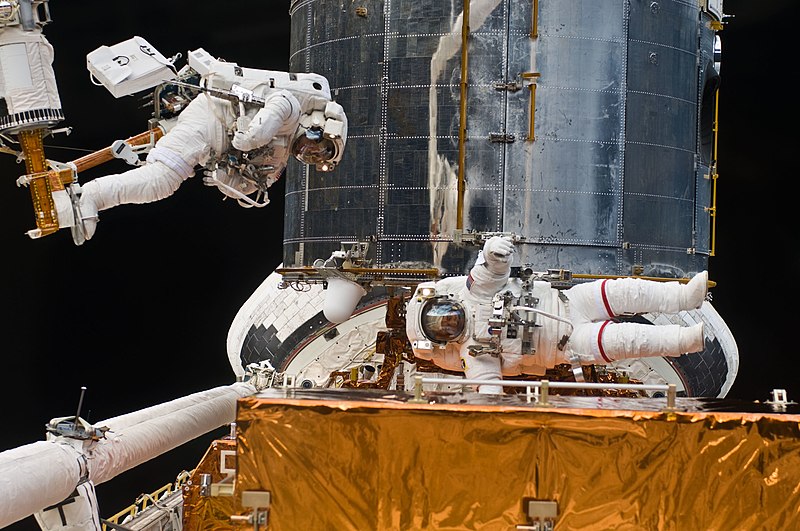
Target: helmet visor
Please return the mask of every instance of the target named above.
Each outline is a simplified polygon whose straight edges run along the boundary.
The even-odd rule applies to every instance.
[[[442,343],[456,340],[461,337],[465,329],[466,317],[464,307],[460,304],[451,300],[442,298],[433,298],[425,303],[421,311],[421,327],[424,335],[431,341]]]
[[[323,136],[321,130],[315,129],[309,129],[303,134],[297,137],[292,146],[292,154],[300,161],[306,164],[314,165],[332,161],[336,154],[336,146],[332,140]]]

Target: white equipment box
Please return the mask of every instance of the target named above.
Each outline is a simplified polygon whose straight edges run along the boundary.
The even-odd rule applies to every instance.
[[[174,79],[176,75],[173,64],[143,38],[136,36],[128,40],[112,46],[102,46],[87,54],[87,68],[95,79],[104,86],[117,98],[152,88],[167,80]]]

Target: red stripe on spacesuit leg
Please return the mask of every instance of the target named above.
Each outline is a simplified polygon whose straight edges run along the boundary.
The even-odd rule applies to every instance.
[[[600,328],[598,332],[597,342],[598,344],[599,352],[602,357],[606,362],[610,363],[613,361],[606,354],[603,348],[602,341],[602,335],[605,328],[608,324],[613,321],[604,321]]]
[[[609,303],[606,291],[606,283],[608,279],[602,281],[600,289],[601,289],[601,295],[604,306],[610,318],[611,317],[616,317],[612,310]]]

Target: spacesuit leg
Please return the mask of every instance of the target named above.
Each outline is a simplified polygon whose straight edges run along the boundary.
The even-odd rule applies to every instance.
[[[583,364],[590,364],[594,363],[605,364],[622,359],[658,356],[678,356],[687,353],[703,351],[704,345],[703,322],[687,328],[676,325],[651,325],[635,323],[618,323],[610,321],[577,326],[570,338],[568,347],[578,354]]]
[[[178,173],[162,162],[156,161],[118,175],[111,175],[92,180],[83,185],[80,202],[81,216],[84,222],[87,239],[91,238],[95,231],[98,218],[98,212],[122,204],[135,204],[146,203],[163,199],[173,194],[185,179],[186,173]]]
[[[502,380],[502,375],[501,362],[500,358],[487,354],[473,356],[469,354],[466,345],[461,348],[461,360],[463,364],[465,377],[466,379],[487,380]],[[478,392],[482,394],[502,394],[503,390],[502,386],[496,385],[480,385]]]
[[[87,240],[95,233],[98,212],[122,204],[139,204],[160,200],[172,195],[185,180],[194,175],[196,166],[208,158],[211,152],[221,153],[228,149],[227,132],[227,122],[235,120],[226,103],[221,105],[202,93],[194,99],[179,116],[176,125],[161,138],[147,156],[147,164],[117,175],[111,175],[95,179],[83,185],[80,203],[81,217],[84,222]],[[59,214],[60,226],[71,226],[71,221],[62,219]]]
[[[704,271],[694,276],[688,283],[651,281],[633,278],[610,279],[577,285],[565,292],[576,310],[583,313],[588,320],[595,321],[621,315],[653,312],[676,313],[682,310],[698,309],[706,297],[708,274]]]
[[[686,285],[675,281],[669,282],[650,281],[632,278],[626,278],[603,281],[606,299],[615,315],[643,313],[650,312],[676,313],[682,310],[696,309],[700,307],[706,295],[708,273],[704,271],[695,275]]]

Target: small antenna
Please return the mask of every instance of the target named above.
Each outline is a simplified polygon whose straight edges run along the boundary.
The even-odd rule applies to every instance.
[[[83,402],[86,389],[86,387],[82,385],[81,390],[80,397],[76,414],[75,418],[75,422],[76,426],[77,426]]]

